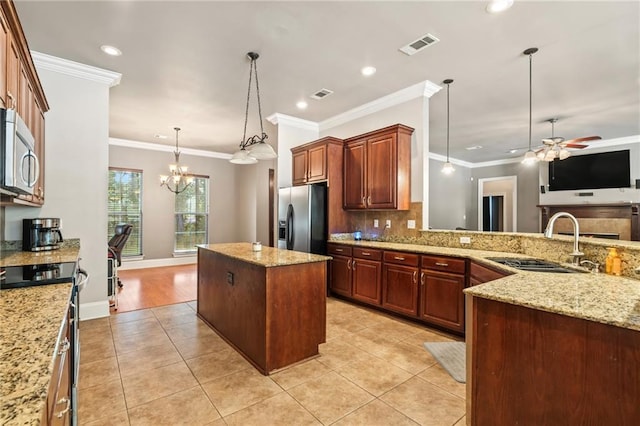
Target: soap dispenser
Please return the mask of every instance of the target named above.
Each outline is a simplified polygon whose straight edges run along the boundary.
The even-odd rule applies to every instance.
[[[605,272],[608,274],[617,275],[621,275],[621,259],[618,253],[616,248],[608,248],[609,252],[606,258],[605,263]]]

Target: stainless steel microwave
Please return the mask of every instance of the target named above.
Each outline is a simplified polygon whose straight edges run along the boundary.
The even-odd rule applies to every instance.
[[[16,193],[27,194],[33,194],[34,187],[39,177],[39,162],[34,150],[35,140],[25,123],[14,109],[0,109],[0,121],[2,128],[0,133],[2,152],[0,152],[2,168],[0,175],[0,182],[3,188]]]

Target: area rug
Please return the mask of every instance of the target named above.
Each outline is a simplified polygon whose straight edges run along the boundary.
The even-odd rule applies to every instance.
[[[465,371],[466,361],[466,347],[465,342],[425,342],[424,346],[434,357],[443,368],[458,382],[465,383],[466,377]]]

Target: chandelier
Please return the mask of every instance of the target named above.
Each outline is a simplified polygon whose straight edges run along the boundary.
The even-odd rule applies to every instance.
[[[166,186],[168,190],[176,194],[181,193],[193,183],[194,178],[187,173],[189,167],[185,166],[181,166],[179,163],[180,152],[178,146],[178,133],[181,129],[177,127],[173,127],[176,132],[176,148],[174,152],[175,158],[175,164],[170,164],[169,169],[170,175],[160,175],[161,186]]]
[[[236,164],[255,164],[259,160],[276,158],[277,154],[269,144],[265,142],[268,137],[264,131],[261,110],[259,86],[257,68],[256,62],[260,55],[254,52],[250,52],[246,54],[251,59],[250,67],[249,82],[246,105],[243,137],[239,145],[240,149],[232,155],[230,162]],[[253,74],[255,74],[258,113],[261,133],[247,138],[246,134],[247,128],[252,78]]]

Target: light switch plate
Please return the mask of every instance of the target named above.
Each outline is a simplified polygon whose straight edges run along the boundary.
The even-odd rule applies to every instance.
[[[415,229],[416,227],[416,221],[414,220],[408,220],[407,223],[407,228],[410,229]]]
[[[391,220],[387,219],[386,222],[386,228],[391,228]]]
[[[470,244],[471,242],[471,238],[469,237],[460,237],[460,243],[463,244]]]
[[[374,228],[378,228],[379,227],[379,223],[378,219],[374,219],[373,222],[373,226]]]

